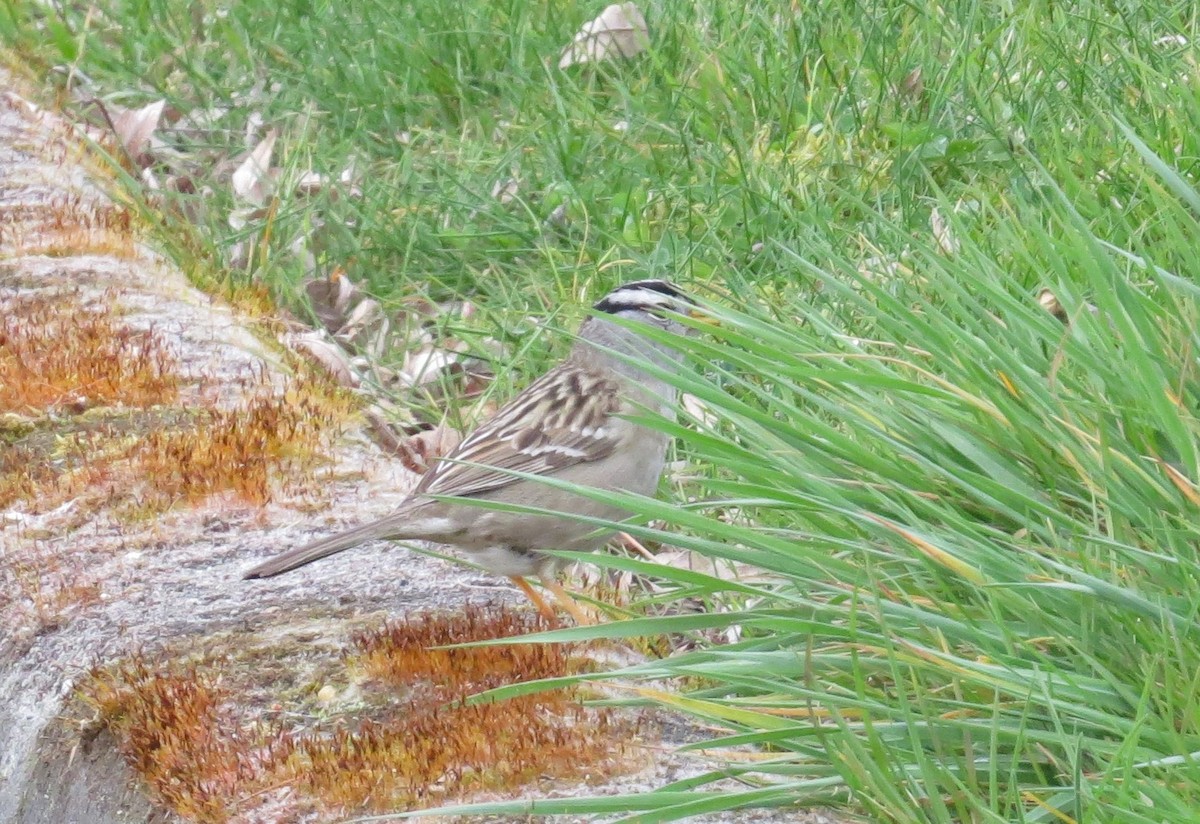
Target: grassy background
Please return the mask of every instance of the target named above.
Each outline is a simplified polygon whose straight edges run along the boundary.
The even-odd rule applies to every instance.
[[[566,341],[530,342],[530,313],[573,324],[582,301],[624,278],[656,275],[723,294],[724,327],[688,344],[698,368],[680,383],[711,406],[718,421],[679,431],[695,470],[674,496],[702,501],[687,509],[643,500],[637,508],[672,525],[660,538],[770,572],[755,584],[674,572],[678,592],[705,600],[709,613],[614,624],[594,632],[693,631],[739,624],[740,639],[642,666],[645,676],[686,676],[687,694],[645,694],[731,730],[720,744],[760,744],[763,755],[722,772],[745,775],[747,792],[707,794],[700,779],[635,799],[563,801],[541,809],[641,810],[645,822],[749,804],[835,803],[882,821],[1194,821],[1200,804],[1200,670],[1196,300],[1200,88],[1194,4],[952,2],[926,8],[906,3],[700,3],[645,6],[653,50],[629,62],[557,70],[558,52],[601,7],[573,2],[190,2],[107,0],[58,12],[28,1],[0,9],[0,34],[15,53],[56,80],[82,70],[105,99],[136,106],[164,95],[178,112],[219,111],[218,128],[170,138],[187,156],[213,158],[198,188],[200,254],[218,266],[240,234],[229,226],[228,160],[248,147],[247,124],[278,127],[284,177],[354,167],[362,197],[295,197],[281,184],[267,241],[229,279],[265,284],[282,304],[302,309],[303,242],[324,274],[339,266],[390,306],[415,294],[472,296],[481,312],[456,333],[467,340],[502,339],[522,355],[496,382],[505,391],[536,373]],[[1038,304],[1039,289],[1051,288],[1068,322]],[[511,178],[520,181],[509,203],[492,193]],[[933,231],[935,209],[955,241]]]

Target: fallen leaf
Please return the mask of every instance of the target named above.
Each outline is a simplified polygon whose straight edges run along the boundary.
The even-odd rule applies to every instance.
[[[227,219],[230,226],[236,231],[240,231],[245,228],[251,223],[261,220],[267,216],[270,210],[263,206],[254,206],[231,210]]]
[[[891,260],[881,256],[873,256],[862,261],[858,270],[861,275],[870,280],[886,280],[907,275],[912,271],[899,260]]]
[[[404,296],[400,301],[400,307],[396,315],[398,321],[402,323],[410,323],[417,324],[436,317],[440,314],[441,310],[437,303],[423,295]]]
[[[442,366],[440,371],[421,379],[418,385],[426,397],[433,402],[457,400],[467,400],[479,397],[494,379],[494,373],[487,361],[476,358],[463,356]],[[411,388],[412,375],[403,374],[401,378],[401,383]],[[433,380],[440,375],[446,380]],[[480,412],[481,417],[487,417]]]
[[[649,47],[649,35],[645,18],[635,4],[627,3],[609,5],[593,20],[584,25],[565,49],[558,64],[560,69],[574,65],[611,59],[633,57]]]
[[[301,174],[294,186],[295,194],[307,196],[318,192],[328,184],[328,176],[309,170]]]
[[[246,146],[253,144],[256,136],[261,131],[265,121],[260,111],[253,111],[248,115],[244,126],[245,134]],[[257,94],[253,88],[247,97],[252,98]]]
[[[949,257],[958,253],[960,245],[953,233],[951,226],[941,214],[938,208],[934,207],[930,216],[930,224],[935,241],[942,253]]]
[[[451,368],[458,362],[459,354],[437,346],[430,345],[405,354],[404,364],[400,374],[401,381],[408,387],[420,386],[438,380],[442,373]]]
[[[195,108],[182,115],[172,128],[173,133],[192,141],[200,140],[208,137],[221,126],[221,122],[233,110],[227,105],[205,108]]]
[[[296,195],[307,197],[312,196],[324,190],[329,188],[330,201],[336,201],[341,193],[353,198],[358,198],[362,196],[362,190],[354,181],[353,163],[344,169],[335,180],[330,176],[321,174],[310,170],[302,173],[294,185],[293,190]]]
[[[1176,46],[1183,47],[1188,45],[1188,38],[1180,34],[1171,34],[1159,37],[1153,41],[1153,45],[1157,47],[1169,46]]]
[[[258,205],[264,204],[269,194],[271,181],[270,166],[274,146],[278,136],[277,130],[272,129],[266,135],[248,154],[232,175],[231,182],[235,195]]]
[[[514,200],[519,190],[519,180],[516,178],[509,178],[502,180],[498,180],[493,187],[491,196],[502,204],[508,204]]]
[[[923,73],[923,67],[917,66],[906,75],[901,81],[898,88],[900,96],[916,101],[920,100],[924,94]]]
[[[390,329],[390,323],[379,302],[370,298],[365,298],[356,305],[343,325],[336,331],[335,336],[338,340],[366,350],[377,359],[385,349],[387,334]]]
[[[368,419],[379,436],[377,440],[381,446],[396,455],[404,467],[417,474],[423,474],[434,465],[439,458],[447,454],[461,442],[462,434],[457,430],[449,426],[445,422],[403,438],[398,438],[378,413],[368,413]]]
[[[1065,324],[1070,321],[1068,313],[1051,290],[1044,287],[1038,294],[1038,302],[1040,306]],[[1100,309],[1094,304],[1084,302],[1082,309],[1094,316],[1100,316]]]
[[[1055,295],[1049,288],[1043,288],[1038,295],[1038,302],[1040,306],[1056,318],[1064,323],[1068,321],[1068,315]]]
[[[545,220],[544,223],[547,227],[557,229],[564,230],[570,227],[571,222],[568,213],[568,204],[564,202],[558,205]]]
[[[165,99],[160,99],[138,109],[126,109],[122,107],[110,106],[110,115],[114,131],[120,143],[130,157],[136,160],[139,166],[149,165],[141,158],[149,146],[151,138],[157,128],[165,106]]]
[[[250,253],[252,246],[247,240],[242,240],[234,243],[227,248],[227,264],[229,268],[235,270],[244,269],[249,265]]]
[[[302,334],[291,336],[289,344],[292,349],[306,356],[322,368],[340,385],[351,388],[355,388],[361,383],[351,366],[349,355],[338,345],[327,338],[323,332],[313,330]]]
[[[697,572],[717,579],[752,584],[768,582],[772,580],[771,575],[756,567],[749,564],[707,557],[693,551],[679,548],[660,550],[654,557],[655,562],[665,566]]]
[[[351,302],[360,292],[350,279],[338,270],[328,277],[316,279],[305,284],[304,288],[319,322],[327,330],[332,333],[342,328],[346,323]]]
[[[720,421],[708,405],[693,395],[684,393],[681,398],[681,404],[686,412],[691,416],[696,423],[710,430],[715,428]]]

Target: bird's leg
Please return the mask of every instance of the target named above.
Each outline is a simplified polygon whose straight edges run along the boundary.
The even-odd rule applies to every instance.
[[[539,576],[540,582],[554,595],[560,606],[572,616],[579,626],[595,625],[598,621],[597,617],[582,607],[552,575]]]
[[[523,592],[550,624],[552,628],[558,629],[561,625],[554,610],[546,601],[522,576],[508,576],[511,581]]]
[[[655,561],[655,557],[643,544],[630,534],[625,532],[618,532],[618,542],[622,544],[625,548],[639,555],[645,559],[651,561]]]

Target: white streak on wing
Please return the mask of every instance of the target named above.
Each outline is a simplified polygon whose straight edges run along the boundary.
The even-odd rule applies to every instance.
[[[581,458],[585,458],[588,453],[580,449],[563,445],[553,444],[545,444],[522,450],[524,454],[535,456],[547,453],[556,453],[570,457]]]

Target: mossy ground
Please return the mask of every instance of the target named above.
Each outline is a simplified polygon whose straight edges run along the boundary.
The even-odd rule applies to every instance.
[[[472,694],[527,680],[562,677],[592,665],[581,645],[521,644],[460,648],[449,645],[516,636],[548,628],[535,613],[491,606],[473,606],[460,613],[422,613],[382,624],[363,621],[351,638],[322,638],[320,617],[308,626],[295,615],[289,628],[259,633],[232,631],[95,668],[80,686],[80,696],[96,713],[90,724],[110,730],[123,754],[158,802],[193,821],[225,822],[268,807],[284,817],[316,812],[322,816],[402,810],[559,780],[597,782],[645,765],[643,738],[652,732],[634,715],[585,706],[576,687],[478,703],[467,701]]]

